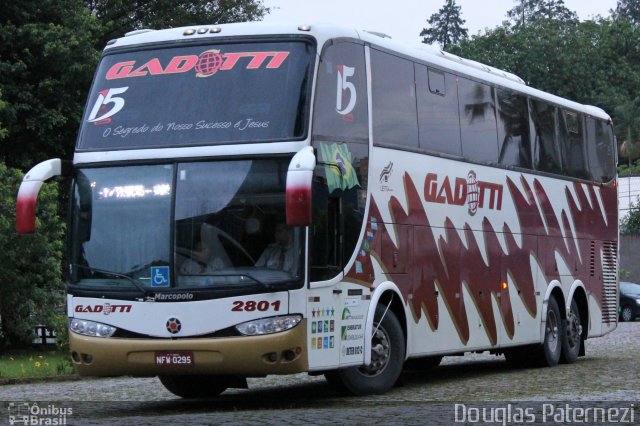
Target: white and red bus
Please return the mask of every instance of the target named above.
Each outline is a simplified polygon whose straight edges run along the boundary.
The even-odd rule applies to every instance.
[[[72,163],[55,159],[39,164],[26,175],[17,200],[17,230],[22,233],[34,232],[37,194],[43,182],[56,175],[70,176],[72,182],[66,275],[71,356],[79,374],[91,376],[157,376],[170,391],[184,397],[210,396],[246,383],[246,377],[305,372],[322,375],[355,394],[380,393],[392,388],[407,361],[425,366],[437,364],[443,356],[481,351],[505,355],[508,362],[550,365],[573,362],[585,352],[585,340],[613,331],[617,324],[617,235],[616,147],[610,117],[597,107],[581,105],[532,88],[512,74],[424,47],[399,44],[378,34],[324,25],[294,26],[249,23],[135,32],[107,44],[92,84]]]

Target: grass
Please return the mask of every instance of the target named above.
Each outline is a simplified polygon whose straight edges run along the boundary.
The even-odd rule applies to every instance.
[[[43,377],[47,377],[74,374],[74,369],[68,354],[56,351],[49,352],[19,352],[4,354],[0,354],[0,379]]]

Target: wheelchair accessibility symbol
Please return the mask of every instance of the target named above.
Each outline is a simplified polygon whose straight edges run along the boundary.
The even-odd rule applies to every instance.
[[[158,267],[151,267],[151,277],[152,287],[170,287],[169,274],[169,266],[160,266]]]

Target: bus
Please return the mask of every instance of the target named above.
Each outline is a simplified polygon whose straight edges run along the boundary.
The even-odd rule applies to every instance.
[[[242,23],[132,32],[106,45],[90,91],[72,160],[51,159],[37,165],[26,174],[17,197],[17,232],[35,232],[38,191],[44,182],[57,175],[70,180],[70,214],[65,269],[71,357],[80,376],[157,376],[168,390],[181,397],[214,397],[229,388],[246,386],[247,377],[304,373],[326,376],[329,383],[357,395],[387,392],[395,384],[407,363],[427,368],[438,364],[443,356],[482,352],[505,356],[510,364],[552,366],[585,356],[585,341],[616,329],[618,233],[616,170],[617,154],[611,119],[604,111],[531,88],[516,75],[424,46],[401,44],[381,34],[328,25]]]

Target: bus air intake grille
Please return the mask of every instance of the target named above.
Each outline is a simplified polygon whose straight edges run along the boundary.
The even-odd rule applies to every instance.
[[[602,266],[602,323],[615,323],[617,319],[617,299],[618,295],[617,282],[617,241],[604,241],[601,254]]]
[[[595,268],[596,260],[595,262],[596,256],[596,241],[592,240],[590,244],[590,277],[595,277]]]

